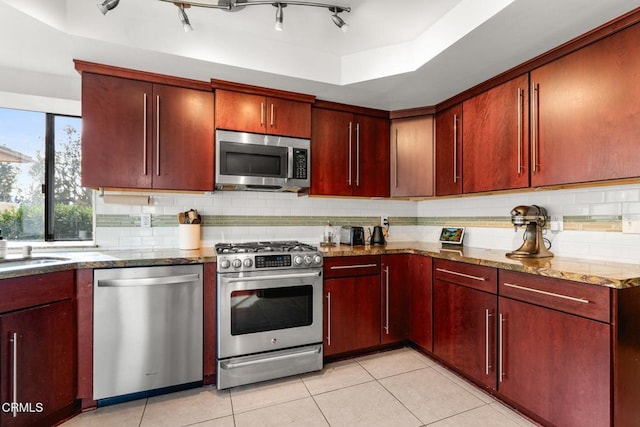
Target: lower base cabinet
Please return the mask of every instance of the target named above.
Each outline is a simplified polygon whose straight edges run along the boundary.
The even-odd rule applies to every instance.
[[[74,411],[75,387],[75,354],[74,309],[71,300],[59,302],[0,315],[0,328],[3,340],[0,346],[2,365],[0,369],[0,400],[3,406],[0,416],[0,426],[50,426],[70,415]],[[11,410],[6,411],[7,404]]]
[[[432,258],[424,256],[411,254],[409,257],[409,267],[410,277],[408,285],[408,295],[409,299],[408,306],[409,311],[408,326],[408,339],[424,351],[430,352],[433,350],[432,317]]]

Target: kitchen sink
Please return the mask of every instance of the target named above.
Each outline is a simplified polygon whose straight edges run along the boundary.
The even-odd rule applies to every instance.
[[[37,257],[14,258],[0,259],[0,269],[16,268],[33,266],[44,265],[68,261],[70,260],[68,258],[58,257],[41,256]]]

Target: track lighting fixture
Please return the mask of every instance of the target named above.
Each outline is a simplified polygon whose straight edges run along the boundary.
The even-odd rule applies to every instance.
[[[105,0],[97,4],[97,6],[101,12],[102,12],[104,16],[109,11],[113,9],[118,6],[119,0]]]
[[[280,3],[276,3],[273,5],[277,7],[275,20],[274,29],[277,31],[282,31],[283,29],[283,7],[287,6],[284,4]]]
[[[276,7],[276,14],[274,28],[278,31],[283,31],[283,9],[288,6],[303,6],[318,7],[327,9],[332,13],[331,18],[334,24],[344,32],[348,30],[349,26],[338,14],[345,12],[348,13],[352,11],[350,7],[341,6],[325,3],[321,3],[306,1],[293,1],[279,2],[271,0],[207,0],[207,3],[202,3],[195,1],[167,0],[157,0],[175,4],[178,8],[179,19],[182,23],[184,31],[194,31],[184,8],[197,7],[219,9],[230,11],[239,11],[243,9],[247,6],[262,5],[270,5]],[[120,0],[104,0],[96,5],[104,15],[110,10],[114,9],[118,4]]]
[[[178,15],[183,27],[184,31],[187,32],[193,31],[193,27],[191,25],[188,17],[184,9],[186,4],[180,3],[175,5],[179,6],[178,7]],[[188,4],[187,7],[189,7]]]

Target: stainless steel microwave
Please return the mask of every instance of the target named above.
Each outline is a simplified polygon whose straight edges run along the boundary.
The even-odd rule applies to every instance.
[[[216,130],[216,171],[215,178],[217,190],[298,191],[310,187],[310,167],[311,163],[310,150],[310,140],[306,139],[220,130]]]

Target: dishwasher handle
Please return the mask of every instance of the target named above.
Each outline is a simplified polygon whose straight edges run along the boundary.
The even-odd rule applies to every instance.
[[[98,280],[97,287],[131,287],[150,286],[167,285],[180,284],[192,282],[197,282],[199,279],[199,274],[186,274],[182,275],[166,276],[142,278],[116,279],[106,279]]]

